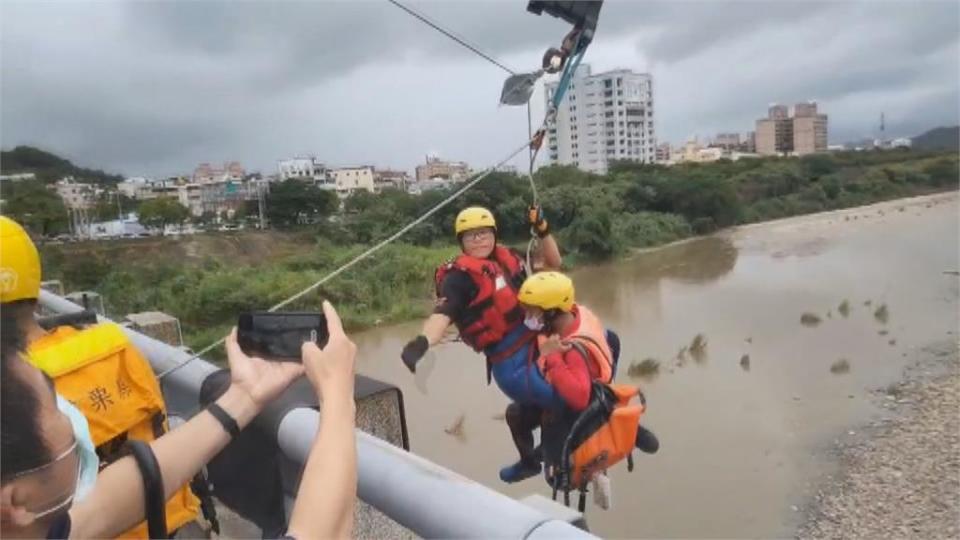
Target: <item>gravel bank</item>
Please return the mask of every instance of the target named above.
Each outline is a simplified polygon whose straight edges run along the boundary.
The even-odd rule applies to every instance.
[[[840,477],[822,488],[808,511],[806,520],[798,532],[798,538],[910,538],[933,539],[960,537],[960,373],[956,343],[945,343],[923,349],[916,363],[907,370],[905,381],[876,392],[876,398],[890,420],[874,422],[862,432],[864,436],[837,446],[841,471]]]

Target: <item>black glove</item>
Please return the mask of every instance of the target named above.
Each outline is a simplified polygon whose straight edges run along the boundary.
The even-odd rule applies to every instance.
[[[412,373],[415,373],[416,365],[426,353],[429,347],[429,343],[427,339],[424,335],[419,335],[406,344],[403,349],[401,355],[403,362]]]
[[[549,222],[545,219],[541,205],[532,205],[528,207],[528,222],[534,232],[539,238],[543,238],[550,234]]]

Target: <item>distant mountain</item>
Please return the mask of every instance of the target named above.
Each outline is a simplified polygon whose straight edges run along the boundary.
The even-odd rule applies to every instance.
[[[952,127],[938,127],[912,138],[912,148],[920,150],[960,150],[960,126],[954,126]]]
[[[123,176],[107,173],[101,170],[78,167],[68,160],[54,154],[29,146],[18,146],[11,150],[0,152],[0,174],[9,174],[33,172],[40,181],[48,183],[54,182],[66,176],[73,176],[76,180],[100,184],[115,184],[123,180]]]

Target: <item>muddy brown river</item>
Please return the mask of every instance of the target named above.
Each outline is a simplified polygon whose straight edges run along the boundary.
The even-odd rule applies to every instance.
[[[585,267],[573,271],[578,301],[590,306],[624,341],[617,381],[638,383],[647,395],[649,409],[643,422],[659,436],[662,448],[656,456],[638,455],[633,474],[622,463],[611,470],[614,508],[606,512],[588,503],[587,520],[591,531],[606,537],[779,537],[792,535],[802,506],[819,479],[836,471],[826,451],[830,443],[881,412],[869,400],[869,391],[896,382],[912,351],[932,343],[956,338],[958,318],[958,201],[953,193],[755,225],[643,253],[609,265]],[[513,497],[550,492],[540,477],[510,487],[499,482],[497,470],[517,458],[501,413],[508,402],[494,385],[486,386],[483,359],[459,343],[444,344],[428,354],[415,378],[402,367],[398,354],[404,343],[419,332],[417,323],[374,330],[355,336],[360,347],[360,372],[398,385],[403,390],[413,451]],[[630,379],[627,367],[648,358],[659,361],[659,372],[651,379]],[[707,339],[704,355],[678,354],[699,333]],[[460,437],[444,432],[464,415]]]

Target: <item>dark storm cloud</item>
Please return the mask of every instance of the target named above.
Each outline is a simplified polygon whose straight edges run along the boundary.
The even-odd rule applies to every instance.
[[[189,171],[197,162],[238,159],[251,167],[272,170],[276,159],[309,152],[335,164],[363,162],[410,168],[427,152],[435,151],[482,166],[497,160],[526,131],[524,111],[495,107],[502,73],[386,2],[137,2],[2,2],[0,137],[5,148],[28,142],[60,152],[84,164],[135,174],[166,174]],[[889,126],[907,136],[939,124],[957,124],[959,9],[956,2],[651,2],[607,0],[588,60],[596,70],[625,67],[652,72],[656,89],[658,136],[676,143],[691,135],[709,136],[717,131],[747,131],[771,101],[793,102],[816,98],[830,115],[832,142],[871,133],[881,111],[886,112]],[[555,18],[526,14],[523,2],[425,2],[410,4],[520,71],[535,68],[545,47],[556,44],[569,27]],[[536,95],[535,114],[543,106]]]

